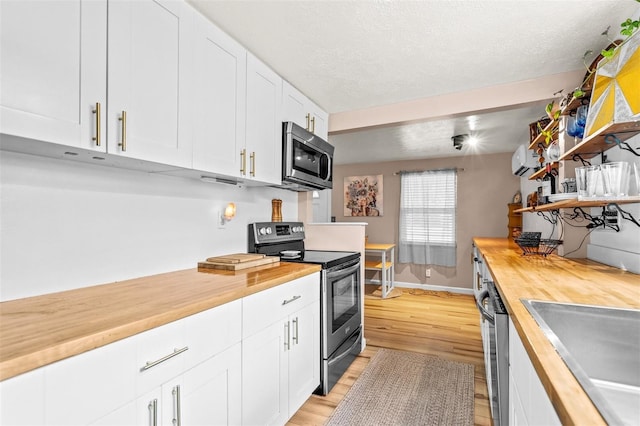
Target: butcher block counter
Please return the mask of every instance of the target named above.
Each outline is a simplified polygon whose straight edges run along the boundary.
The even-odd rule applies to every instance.
[[[79,289],[10,301],[0,303],[0,381],[65,358],[88,351],[136,334],[279,285],[321,270],[319,265],[281,262],[274,264],[237,271],[205,270],[190,269]]]
[[[523,256],[521,250],[515,243],[503,238],[474,238],[474,244],[480,250],[502,296],[511,319],[542,383],[559,417],[563,424],[605,424],[604,420],[572,374],[520,299],[529,299],[640,309],[640,275],[630,273],[586,259],[569,259],[554,255],[544,257],[537,255]]]

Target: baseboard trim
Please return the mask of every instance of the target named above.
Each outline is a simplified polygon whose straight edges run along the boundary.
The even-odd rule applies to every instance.
[[[462,294],[473,295],[473,289],[447,286],[424,284],[401,282],[396,281],[394,284],[395,287],[400,288],[412,288],[425,290],[438,291],[446,291],[446,292]],[[380,280],[371,280],[370,284],[375,285],[381,285]]]

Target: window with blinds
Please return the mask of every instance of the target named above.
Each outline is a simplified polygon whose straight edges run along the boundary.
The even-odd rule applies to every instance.
[[[455,169],[418,172],[401,172],[401,190],[399,232],[399,246],[398,255],[400,263],[410,263],[430,265],[456,266],[456,210],[457,176]]]

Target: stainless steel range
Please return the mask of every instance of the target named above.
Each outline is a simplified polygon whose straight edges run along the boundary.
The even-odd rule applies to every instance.
[[[249,225],[248,236],[249,241],[248,252],[280,256],[281,261],[317,264],[321,266],[321,337],[321,384],[315,392],[325,396],[339,379],[362,349],[360,252],[305,250],[304,243],[304,225],[300,222],[260,222]]]

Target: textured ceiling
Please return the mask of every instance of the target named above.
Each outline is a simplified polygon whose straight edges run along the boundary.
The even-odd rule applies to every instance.
[[[609,26],[611,37],[616,39],[620,21],[639,14],[640,6],[636,0],[466,0],[381,1],[365,0],[255,1],[187,0],[329,113],[339,113],[530,80],[584,68],[582,57],[586,50],[598,51],[610,43],[601,33]],[[397,144],[399,153],[412,144],[403,138],[425,131],[435,132],[440,136],[421,148],[407,149],[406,158],[442,156],[444,147],[451,150],[450,135],[443,130],[462,126],[464,121],[448,119],[442,123],[410,124],[411,131],[400,130],[403,126],[355,131],[330,136],[331,143],[344,145],[335,163],[346,163],[352,145],[361,148],[369,139],[373,153],[380,151],[374,140],[385,140],[387,151],[390,143]],[[526,134],[526,125],[544,112],[514,104],[515,112],[508,118]],[[512,151],[518,140],[495,141],[500,133],[494,131],[494,152]],[[487,127],[499,125],[501,116],[474,111],[477,121],[487,120]],[[362,161],[376,161],[366,155]],[[502,110],[509,105],[494,105]],[[450,151],[451,156],[464,153]]]

